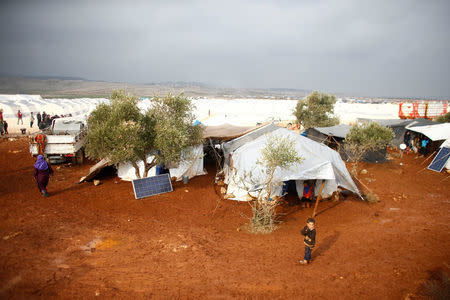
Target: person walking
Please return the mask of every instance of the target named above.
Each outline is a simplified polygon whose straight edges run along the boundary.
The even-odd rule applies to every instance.
[[[19,125],[19,120],[23,126],[23,118],[22,120],[23,115],[21,111],[19,110],[18,109],[17,116],[18,120],[17,121],[17,125]]]
[[[33,112],[31,112],[30,117],[30,128],[32,128],[34,123],[34,117]]]
[[[36,162],[34,165],[34,176],[37,183],[38,188],[44,197],[48,197],[49,196],[47,192],[47,187],[49,180],[51,174],[52,176],[53,172],[53,171],[50,165],[45,159],[43,155],[38,155],[37,158]]]
[[[301,230],[301,233],[304,237],[305,252],[304,259],[299,261],[301,262],[299,263],[305,265],[309,263],[311,259],[311,252],[315,245],[316,235],[315,223],[315,219],[313,218],[309,218],[308,217],[306,226]]]

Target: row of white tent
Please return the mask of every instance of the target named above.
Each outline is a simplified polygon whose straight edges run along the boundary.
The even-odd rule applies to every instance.
[[[277,168],[274,174],[273,181],[279,183],[294,180],[297,187],[297,192],[300,198],[303,191],[303,180],[315,180],[317,188],[323,182],[322,197],[328,197],[340,187],[360,195],[358,190],[340,156],[337,152],[326,146],[284,128],[278,127],[272,123],[254,130],[221,145],[225,158],[224,173],[227,186],[227,194],[231,195],[230,199],[241,201],[250,201],[250,196],[255,197],[260,193],[266,193],[264,184],[268,178],[266,167],[256,163],[261,156],[261,151],[274,137],[291,139],[298,154],[303,158],[302,162],[293,165],[287,169]],[[181,180],[183,176],[192,177],[205,174],[203,167],[203,149],[202,145],[185,150],[182,161],[177,168],[170,169],[171,176]],[[131,180],[136,179],[135,171],[130,163],[118,165],[118,176],[124,180]],[[282,196],[282,188],[280,184],[274,184],[271,189],[271,196]],[[156,166],[150,170],[148,177],[156,174]],[[143,161],[139,163],[141,176],[143,172]],[[148,157],[149,161],[154,157]],[[314,191],[318,194],[318,188]]]
[[[216,126],[226,123],[238,126],[248,126],[273,119],[282,120],[280,119],[293,120],[294,118],[291,112],[296,102],[292,100],[235,100],[213,99],[204,100],[192,99],[192,103],[195,107],[195,114],[204,125],[211,126]],[[60,98],[43,98],[39,95],[11,94],[0,94],[0,107],[3,111],[3,116],[12,126],[17,118],[17,111],[20,110],[23,115],[24,121],[28,119],[32,111],[35,114],[45,111],[48,115],[57,115],[87,116],[99,103],[108,102],[109,100],[105,98],[78,98],[74,99]],[[152,106],[151,99],[142,98],[138,103],[140,110],[145,110]],[[258,104],[258,109],[256,113],[254,107]]]
[[[63,115],[72,114],[72,116],[78,116],[89,115],[90,112],[95,109],[98,104],[104,102],[108,102],[109,100],[105,98],[95,98],[59,99],[57,98],[45,99],[38,95],[23,95],[19,94],[15,95],[0,95],[0,107],[3,111],[3,116],[6,120],[11,119],[17,119],[17,113],[19,109],[22,113],[24,118],[29,117],[32,111],[36,116],[37,112],[45,112],[51,115]]]

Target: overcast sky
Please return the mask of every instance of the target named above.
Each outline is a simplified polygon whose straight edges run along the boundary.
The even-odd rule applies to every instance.
[[[196,1],[192,0],[102,1],[61,0],[11,1],[1,0],[0,5],[0,72],[10,74],[75,76],[96,80],[133,82],[194,81],[232,87],[313,89],[331,92],[343,92],[350,95],[437,97],[450,98],[450,1],[398,0],[392,1],[334,0],[256,0]]]

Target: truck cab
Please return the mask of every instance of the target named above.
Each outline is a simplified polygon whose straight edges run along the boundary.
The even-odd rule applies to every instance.
[[[63,134],[68,135],[75,135],[82,131],[83,130],[85,126],[83,121],[79,119],[67,118],[57,118],[52,121],[52,123],[50,127],[51,134],[55,135],[59,135]]]

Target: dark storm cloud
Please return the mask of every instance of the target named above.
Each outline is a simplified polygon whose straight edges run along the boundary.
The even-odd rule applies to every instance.
[[[450,48],[448,13],[450,9],[449,1],[364,1],[356,0],[334,1],[231,1],[0,1],[0,66],[3,73],[38,75],[56,74],[106,80],[144,82],[161,81],[199,81],[238,87],[278,87],[305,88],[370,95],[450,97],[450,61],[448,55]]]

